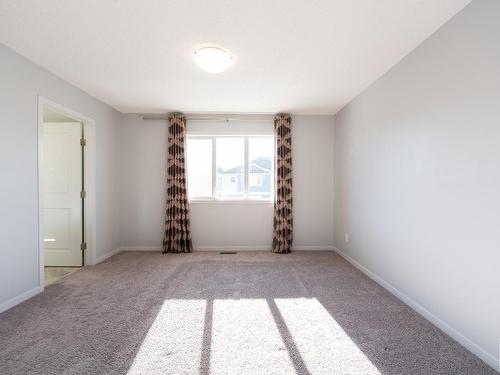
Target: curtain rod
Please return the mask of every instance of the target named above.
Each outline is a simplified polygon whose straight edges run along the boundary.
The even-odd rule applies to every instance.
[[[232,121],[273,121],[275,115],[269,114],[192,114],[186,113],[186,120],[207,121],[227,122]],[[140,117],[144,120],[168,120],[168,114],[140,114]]]

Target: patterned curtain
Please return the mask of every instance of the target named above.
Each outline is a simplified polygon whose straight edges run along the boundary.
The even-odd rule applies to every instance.
[[[168,139],[167,162],[167,197],[166,212],[165,231],[163,243],[163,253],[170,252],[176,253],[187,252],[192,252],[192,244],[190,230],[190,224],[189,209],[186,186],[186,177],[184,148],[186,129],[186,119],[184,115],[177,113],[168,115]]]
[[[293,203],[292,196],[292,151],[291,128],[291,116],[288,114],[277,114],[274,120],[274,126],[276,142],[276,193],[274,207],[274,219],[273,242],[272,251],[276,253],[290,253],[293,239],[293,216],[292,207]]]

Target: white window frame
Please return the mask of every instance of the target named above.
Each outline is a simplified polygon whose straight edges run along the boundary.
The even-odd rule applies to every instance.
[[[252,135],[254,134],[208,135],[187,134],[186,139],[210,139],[212,143],[212,197],[188,197],[190,203],[199,203],[236,204],[246,203],[255,204],[263,203],[268,204],[274,202],[274,187],[275,179],[274,175],[275,167],[275,152],[274,150],[271,178],[271,196],[268,198],[260,198],[249,194],[249,138],[272,138],[274,142],[274,136],[271,134],[260,134]],[[243,196],[240,198],[226,198],[216,196],[217,180],[216,153],[216,138],[244,138],[244,187]],[[189,167],[187,164],[187,155],[189,152],[189,148],[186,141],[186,174]],[[187,180],[188,189],[187,190],[189,195],[189,180]]]

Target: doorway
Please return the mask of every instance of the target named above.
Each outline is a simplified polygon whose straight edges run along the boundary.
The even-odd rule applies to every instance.
[[[84,265],[83,249],[85,241],[83,224],[84,206],[84,189],[83,162],[84,146],[79,144],[83,136],[82,123],[69,119],[57,122],[48,115],[52,111],[45,111],[43,129],[43,185],[43,220],[45,252],[45,267],[79,267]]]
[[[44,287],[69,275],[87,264],[95,264],[95,241],[93,237],[95,220],[93,209],[94,205],[89,203],[89,199],[96,200],[92,190],[93,165],[87,165],[93,158],[89,154],[89,137],[94,130],[93,121],[75,112],[43,98],[39,98],[39,218],[40,250],[39,262],[40,286]]]

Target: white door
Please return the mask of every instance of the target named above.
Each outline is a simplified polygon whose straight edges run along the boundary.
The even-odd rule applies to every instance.
[[[82,124],[75,122],[67,123],[43,123],[43,174],[42,178],[43,184],[43,235],[45,247],[45,266],[82,266],[81,250],[82,232],[82,201],[80,195],[82,184],[82,154],[80,142],[82,134]]]

